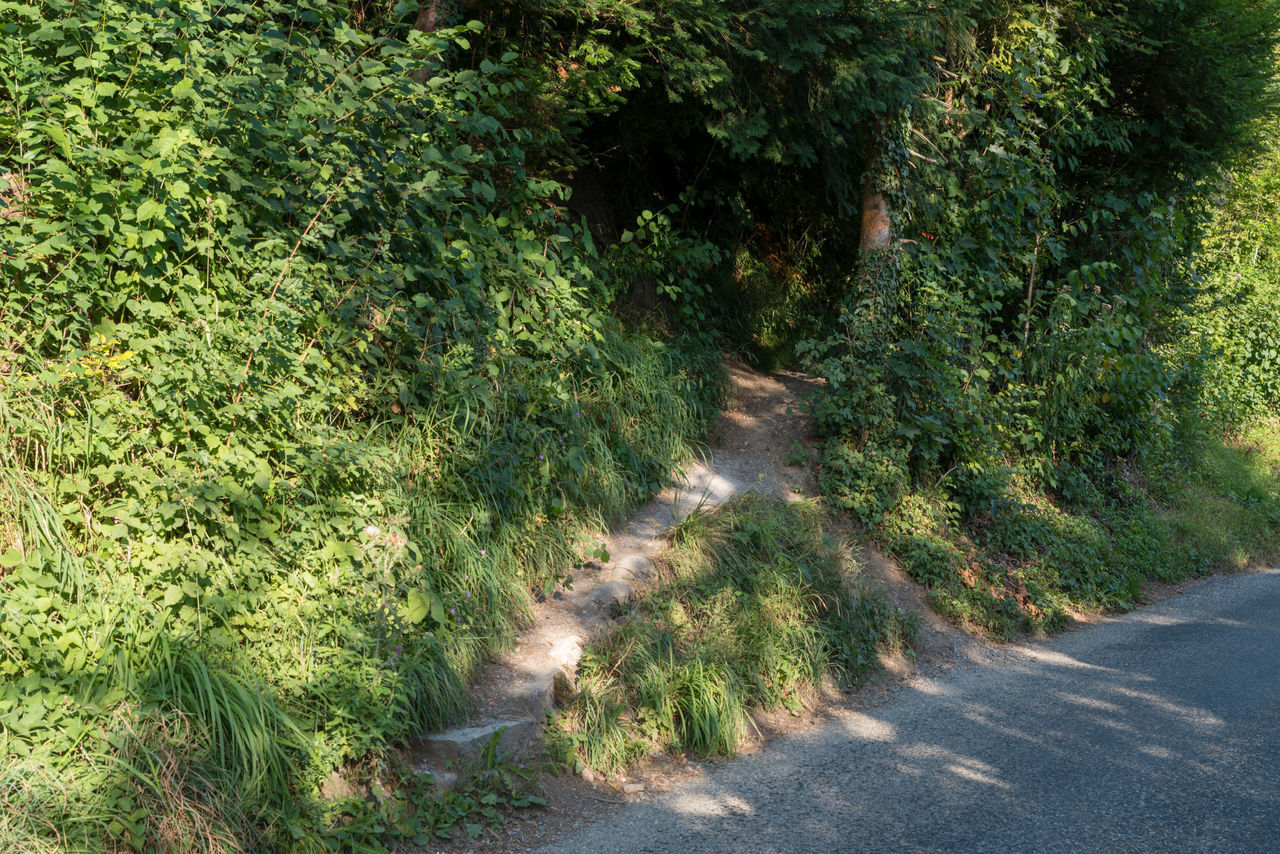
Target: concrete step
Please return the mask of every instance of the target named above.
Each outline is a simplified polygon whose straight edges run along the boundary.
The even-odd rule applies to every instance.
[[[430,773],[430,768],[465,767],[479,762],[492,739],[497,736],[497,750],[507,760],[532,757],[540,750],[541,721],[530,718],[510,718],[478,722],[468,727],[449,730],[420,737],[412,753],[411,765],[417,769],[427,768],[424,773]]]

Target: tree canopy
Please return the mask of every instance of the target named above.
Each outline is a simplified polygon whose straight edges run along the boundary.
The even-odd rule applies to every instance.
[[[0,599],[0,778],[29,780],[0,822],[0,840],[91,850],[162,846],[167,827],[256,850],[311,850],[396,841],[380,820],[314,798],[327,774],[464,714],[467,680],[487,655],[509,643],[533,597],[565,581],[589,530],[617,517],[688,457],[718,402],[720,352],[804,367],[827,380],[814,411],[826,439],[822,485],[833,503],[874,524],[914,481],[945,482],[959,514],[994,506],[1015,476],[1071,498],[1106,461],[1170,439],[1187,420],[1275,410],[1273,155],[1256,154],[1273,121],[1277,0],[1065,0],[1057,3],[891,0],[519,0],[401,3],[0,0]],[[1253,306],[1242,338],[1217,313],[1225,303]]]

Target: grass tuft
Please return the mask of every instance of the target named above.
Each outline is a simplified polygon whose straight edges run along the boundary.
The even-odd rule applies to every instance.
[[[558,718],[552,739],[569,758],[610,775],[624,769],[653,749],[707,756],[732,756],[750,726],[750,712],[783,707],[799,710],[803,691],[829,677],[850,685],[878,666],[879,651],[909,646],[917,623],[860,582],[847,552],[824,538],[821,509],[815,504],[788,504],[776,498],[749,493],[719,508],[692,512],[670,533],[671,548],[658,560],[660,584],[635,602],[633,610],[612,633],[590,644],[579,666],[579,689],[573,704]]]
[[[1022,484],[1011,487],[992,512],[962,518],[958,507],[942,491],[910,493],[903,498],[877,531],[891,552],[917,581],[927,586],[932,606],[954,622],[1005,640],[1023,633],[1053,632],[1063,627],[1071,613],[1130,609],[1139,605],[1145,585],[1154,581],[1172,583],[1218,570],[1236,570],[1280,557],[1280,421],[1261,424],[1236,437],[1205,436],[1179,453],[1190,454],[1190,464],[1174,464],[1164,457],[1120,462],[1113,470],[1093,474],[1087,501],[1068,502]]]

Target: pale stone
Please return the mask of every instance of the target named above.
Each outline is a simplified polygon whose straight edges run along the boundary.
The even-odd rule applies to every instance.
[[[614,603],[625,603],[632,597],[634,590],[628,582],[620,580],[614,580],[600,585],[591,593],[590,601],[601,607],[606,607]]]
[[[549,655],[552,661],[567,668],[575,668],[581,656],[583,647],[583,639],[577,635],[570,635],[559,640],[552,644]]]
[[[620,558],[617,562],[613,573],[617,578],[626,579],[644,580],[650,577],[654,571],[654,565],[648,557],[638,553],[631,553]]]
[[[532,755],[538,748],[538,738],[540,727],[537,721],[530,719],[504,719],[469,727],[430,734],[419,739],[419,749],[414,751],[420,759],[430,765],[438,767],[455,761],[465,766],[481,756],[495,733],[500,733],[497,746],[499,752],[506,757],[511,758]]]
[[[441,769],[426,763],[422,763],[414,770],[417,774],[431,777],[433,786],[438,790],[445,791],[457,789],[459,779],[459,774]]]

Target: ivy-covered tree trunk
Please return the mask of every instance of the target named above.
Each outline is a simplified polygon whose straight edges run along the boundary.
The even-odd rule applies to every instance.
[[[828,464],[850,473],[861,492],[892,492],[904,477],[904,458],[890,437],[895,424],[894,397],[889,387],[889,365],[896,346],[895,321],[899,306],[901,252],[893,223],[905,204],[902,175],[906,151],[902,138],[903,120],[887,114],[878,121],[864,169],[858,262],[841,308],[844,360],[842,370],[826,371],[833,399],[842,403],[819,420],[840,439],[831,449]],[[835,364],[828,359],[827,369]]]
[[[443,12],[442,8],[443,4],[442,0],[426,0],[419,8],[414,23],[414,29],[423,32],[432,32],[442,25]]]
[[[860,254],[854,290],[859,296],[863,325],[858,333],[882,345],[888,333],[898,304],[898,247],[893,225],[895,208],[901,207],[903,194],[902,165],[907,153],[901,139],[900,122],[889,116],[883,116],[878,123],[864,173],[861,206]],[[882,346],[876,347],[883,354]]]
[[[851,351],[866,373],[869,394],[880,388],[892,334],[893,321],[898,308],[900,258],[894,223],[895,209],[902,205],[902,159],[905,155],[899,132],[900,123],[888,115],[879,120],[866,163],[862,189],[859,258],[853,284],[845,304],[845,327]]]
[[[883,151],[879,147],[868,157],[862,195],[861,237],[860,244],[864,276],[869,265],[874,265],[876,256],[882,254],[892,246],[893,232],[888,199],[884,189],[885,182],[881,177],[890,169]]]

